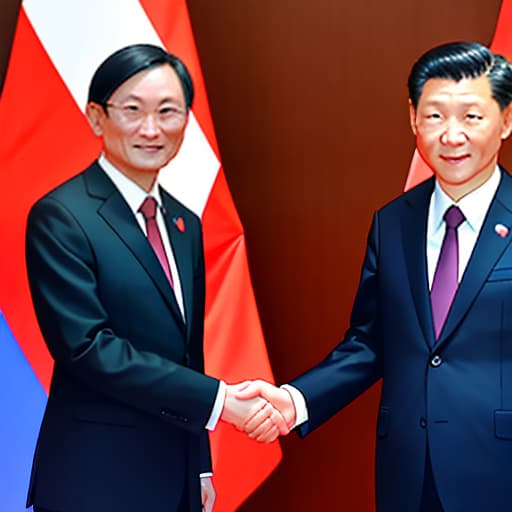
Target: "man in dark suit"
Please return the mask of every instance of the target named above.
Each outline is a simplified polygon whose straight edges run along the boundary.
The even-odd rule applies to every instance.
[[[499,148],[511,130],[512,71],[508,61],[476,43],[451,43],[430,50],[414,64],[409,78],[410,118],[418,149],[435,176],[388,204],[374,215],[360,281],[349,328],[343,340],[324,361],[279,390],[263,382],[254,382],[238,397],[253,397],[260,393],[280,409],[290,426],[298,426],[302,436],[310,433],[382,377],[382,393],[376,433],[376,499],[378,512],[480,512],[484,511],[503,512],[512,510],[512,267],[512,177],[497,165]],[[245,426],[256,438],[259,434],[258,414]]]
[[[90,167],[46,195],[34,205],[29,215],[26,242],[27,269],[34,305],[43,336],[55,361],[49,398],[35,453],[27,506],[33,504],[36,511],[85,512],[200,511],[212,511],[215,494],[210,478],[212,472],[207,431],[214,429],[220,417],[240,428],[246,418],[258,411],[269,416],[267,438],[276,438],[279,426],[285,432],[282,416],[261,398],[247,405],[234,397],[236,388],[204,374],[202,345],[205,297],[205,273],[200,219],[156,184],[159,171],[176,155],[183,139],[193,97],[192,79],[181,60],[153,45],[133,45],[115,52],[100,65],[90,84],[87,113],[90,126],[103,142],[103,153]]]

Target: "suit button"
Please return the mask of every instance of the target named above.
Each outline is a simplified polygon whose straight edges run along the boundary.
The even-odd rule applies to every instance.
[[[437,354],[431,359],[430,363],[431,367],[436,368],[440,366],[443,362],[442,358],[438,355]]]
[[[424,429],[427,427],[427,422],[425,418],[423,417],[421,417],[420,420],[420,427]]]

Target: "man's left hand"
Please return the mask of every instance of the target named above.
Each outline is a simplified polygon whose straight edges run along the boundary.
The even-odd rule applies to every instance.
[[[201,477],[201,492],[203,511],[206,512],[212,512],[216,498],[216,493],[212,482],[211,477]]]

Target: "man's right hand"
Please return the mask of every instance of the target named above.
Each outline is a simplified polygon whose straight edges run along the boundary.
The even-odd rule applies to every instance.
[[[261,380],[247,382],[240,386],[236,398],[244,400],[253,400],[258,397],[261,397],[274,407],[275,410],[279,411],[286,424],[286,429],[280,429],[280,435],[286,435],[294,425],[296,420],[296,410],[290,393],[284,389],[276,387],[268,382]],[[263,411],[259,411],[245,422],[243,427],[250,437],[260,441],[265,441],[265,433],[267,428],[268,420]]]
[[[240,430],[246,431],[254,439],[263,442],[272,442],[280,435],[286,435],[289,431],[287,423],[280,412],[268,401],[260,396],[250,387],[252,383],[243,382],[235,385],[227,385],[224,406],[221,416],[222,420],[232,424]],[[248,424],[252,426],[257,424],[258,430],[254,427],[249,431],[246,427]]]

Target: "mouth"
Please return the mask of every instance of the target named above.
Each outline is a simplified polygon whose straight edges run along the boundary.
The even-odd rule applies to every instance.
[[[141,150],[148,153],[155,153],[163,149],[164,145],[154,144],[135,144],[134,147],[136,149]]]
[[[454,156],[450,155],[440,155],[441,160],[451,165],[457,165],[465,161],[470,158],[470,154],[465,154],[463,155],[458,155]]]

